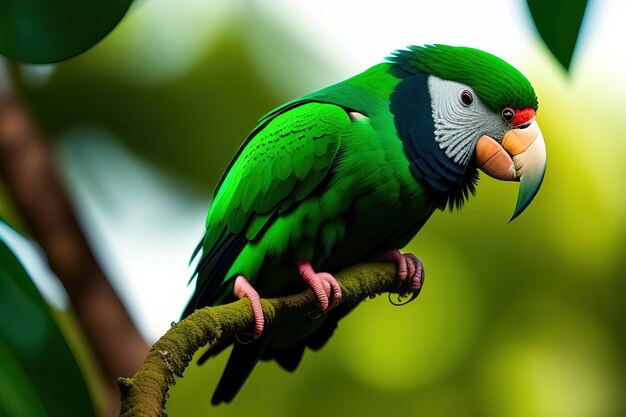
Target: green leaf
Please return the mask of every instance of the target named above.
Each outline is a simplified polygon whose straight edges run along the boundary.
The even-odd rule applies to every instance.
[[[51,416],[95,416],[94,408],[83,376],[70,349],[52,316],[50,309],[39,293],[21,264],[0,235],[0,416]]]
[[[148,88],[106,75],[106,59],[118,62],[118,56],[108,39],[96,48],[77,58],[60,64],[45,86],[31,91],[31,107],[52,138],[88,121],[114,134],[131,150],[171,172],[193,181],[204,189],[209,187],[222,172],[224,160],[234,154],[241,142],[254,127],[257,119],[280,102],[273,94],[269,85],[255,69],[254,62],[243,39],[232,32],[240,29],[229,27],[227,31],[217,36],[210,49],[203,53],[198,63],[181,79],[158,87]],[[246,93],[244,99],[233,91]]]
[[[106,36],[120,21],[130,6],[131,0],[108,0],[104,1],[84,0],[0,0],[0,54],[16,60],[28,63],[48,63],[60,61],[84,52]]]
[[[533,19],[540,35],[549,49],[562,66],[567,70],[569,69],[577,41],[580,28],[587,4],[587,0],[527,0],[528,5]]]
[[[225,166],[261,116],[279,104],[312,90],[328,80],[319,75],[334,71],[270,20],[256,14],[253,19],[247,15],[221,23],[205,46],[198,48],[193,59],[178,76],[168,81],[158,81],[163,70],[167,74],[171,52],[188,46],[179,41],[159,49],[141,47],[143,39],[154,39],[156,29],[145,23],[157,16],[172,14],[166,9],[162,12],[163,2],[145,2],[127,17],[128,21],[93,49],[74,59],[59,64],[43,86],[36,88],[25,83],[24,97],[51,140],[71,138],[75,156],[84,151],[86,161],[94,153],[92,143],[99,139],[116,139],[132,152],[167,172],[192,183],[204,192],[211,190],[223,172]],[[101,182],[95,177],[84,177],[94,187]],[[106,201],[109,190],[101,189],[101,201]],[[85,173],[97,176],[96,171],[83,167]],[[141,38],[136,33],[134,27],[142,27]],[[186,24],[173,14],[174,23]],[[98,154],[102,160],[117,156]],[[270,72],[260,70],[272,64]],[[279,51],[292,51],[287,57]],[[191,33],[197,33],[199,29],[190,27]],[[264,42],[258,45],[252,39]],[[134,59],[138,54],[142,60]]]

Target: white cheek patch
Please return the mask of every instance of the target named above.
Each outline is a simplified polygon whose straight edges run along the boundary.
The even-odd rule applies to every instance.
[[[451,160],[462,166],[467,165],[474,151],[476,143],[481,136],[486,134],[499,141],[507,130],[507,126],[499,115],[486,107],[472,90],[460,83],[441,79],[435,76],[429,76],[428,83],[431,98],[432,114],[435,131],[435,138],[440,147]],[[473,103],[467,106],[463,104],[459,98],[459,93],[465,89],[471,90],[474,99]]]

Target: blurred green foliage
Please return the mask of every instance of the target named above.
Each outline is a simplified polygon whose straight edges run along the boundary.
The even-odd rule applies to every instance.
[[[533,82],[540,100],[538,119],[548,146],[548,168],[542,189],[525,213],[509,225],[505,222],[516,200],[517,186],[481,177],[478,193],[459,213],[437,212],[408,248],[422,258],[428,273],[425,287],[417,301],[403,307],[392,307],[383,296],[365,303],[343,320],[331,341],[319,352],[308,352],[295,374],[288,374],[273,364],[260,364],[232,405],[210,408],[210,397],[225,364],[225,353],[201,367],[192,365],[172,391],[168,406],[169,415],[244,415],[301,416],[353,414],[372,417],[391,413],[412,416],[447,417],[452,415],[490,417],[621,417],[626,411],[623,353],[626,349],[625,317],[626,223],[626,165],[622,126],[618,89],[598,77],[594,67],[580,68],[579,77],[569,81],[551,64],[549,55],[538,53],[527,60],[523,70]],[[129,14],[130,26],[122,26],[91,51],[58,66],[41,86],[28,86],[27,98],[48,132],[57,140],[79,125],[94,125],[111,133],[131,151],[197,187],[207,197],[239,145],[261,115],[283,101],[309,91],[315,85],[314,74],[294,69],[303,61],[316,71],[330,73],[331,69],[287,35],[281,36],[273,25],[257,15],[240,15],[223,23],[206,44],[189,43],[185,49],[197,51],[196,58],[166,77],[162,73],[177,50],[162,44],[130,48],[137,39],[131,27],[143,27],[140,17]],[[280,59],[261,61],[253,41],[272,39],[265,51],[289,51]],[[568,67],[576,38],[568,28],[557,56]],[[273,79],[266,75],[269,64],[291,68]],[[109,159],[112,171],[118,161]],[[187,277],[177,277],[183,286]]]
[[[63,0],[48,1],[44,0],[3,0],[0,4],[0,54],[22,62],[35,63],[48,63],[63,60],[83,52],[99,41],[115,27],[129,8],[131,0],[87,1]]]
[[[23,267],[2,239],[0,241],[0,370],[0,415],[15,417],[56,416],[96,416],[85,381],[73,355],[55,321],[48,306],[39,293]]]
[[[233,26],[220,34],[213,46],[183,78],[157,86],[145,86],[108,75],[97,62],[113,58],[106,50],[89,53],[60,65],[44,88],[32,91],[31,101],[45,126],[55,137],[69,127],[83,124],[101,126],[120,139],[128,148],[169,171],[206,188],[225,168],[223,155],[233,154],[239,145],[229,138],[245,138],[264,109],[272,108],[279,100],[252,68],[252,61]]]
[[[32,86],[23,91],[31,106],[53,140],[76,126],[96,126],[113,135],[130,150],[174,175],[190,182],[208,193],[228,164],[229,159],[263,114],[283,102],[309,91],[320,71],[333,72],[289,35],[255,14],[253,9],[244,9],[231,16],[222,16],[208,6],[196,7],[200,12],[186,14],[185,19],[193,28],[173,32],[161,23],[159,10],[168,7],[166,2],[157,1],[136,8],[105,41],[80,56],[57,65],[40,88]],[[184,49],[171,41],[175,33],[193,34],[205,30],[210,27],[210,37],[184,37]],[[294,70],[304,77],[300,83],[291,77],[281,77],[281,65],[283,73],[292,74]],[[195,5],[191,2],[179,6],[183,13]],[[281,56],[278,51],[290,51],[289,57]],[[279,68],[268,75],[266,67]]]
[[[588,0],[527,0],[528,6],[537,29],[540,35],[549,49],[561,65],[567,70],[569,70]]]

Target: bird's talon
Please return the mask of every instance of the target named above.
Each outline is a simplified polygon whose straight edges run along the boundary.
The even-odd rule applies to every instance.
[[[240,334],[235,334],[235,337],[238,342],[243,345],[245,345],[249,344],[255,340],[255,337],[251,334],[246,333],[242,333]],[[246,338],[241,339],[243,338],[240,336],[246,336]]]
[[[342,298],[342,293],[336,294],[333,293],[331,298],[330,300],[330,304],[329,309],[332,309],[338,306],[342,303],[343,299]]]
[[[408,277],[409,281],[406,285],[410,291],[416,296],[421,290],[423,284],[424,274],[424,269],[423,264],[418,257],[411,253],[402,253],[396,249],[391,249],[382,252],[373,258],[375,261],[390,262],[396,263],[400,281],[405,281]]]
[[[252,340],[258,339],[261,335],[264,327],[265,318],[264,317],[259,294],[254,289],[243,275],[240,275],[236,278],[233,291],[234,295],[241,299],[241,298],[245,297],[249,299],[253,316],[254,324],[254,330],[252,334]]]
[[[341,288],[338,282],[331,274],[324,272],[316,273],[310,263],[311,262],[298,262],[298,269],[300,274],[305,281],[312,289],[317,299],[322,312],[325,312],[335,307],[341,301],[342,295]]]
[[[313,310],[308,313],[309,317],[311,320],[315,320],[319,319],[322,315],[323,314],[322,310],[318,309],[314,309],[316,310]]]

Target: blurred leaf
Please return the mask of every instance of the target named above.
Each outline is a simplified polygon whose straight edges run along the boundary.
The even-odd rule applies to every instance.
[[[198,64],[182,78],[157,86],[142,86],[111,77],[98,67],[104,52],[99,47],[75,59],[61,64],[44,87],[30,91],[32,107],[45,128],[55,136],[73,127],[93,124],[114,135],[133,152],[165,169],[208,189],[226,168],[224,164],[234,153],[261,116],[281,102],[255,68],[244,41],[237,33],[238,27],[228,27],[201,58]],[[117,59],[113,53],[104,55],[108,59]]]
[[[19,366],[17,358],[12,353],[0,338],[0,364],[2,364],[2,372],[0,372],[0,415],[4,415],[16,417],[35,417],[48,415],[43,405],[37,395],[36,391],[28,377]]]
[[[7,191],[6,187],[4,183],[0,182],[0,214],[0,222],[9,223],[12,225],[13,229],[21,233],[24,229],[17,211],[12,200]]]
[[[70,0],[3,0],[0,4],[0,54],[16,60],[28,63],[49,63],[63,60],[84,52],[103,38],[116,26],[129,8],[131,0],[112,0],[102,1],[84,0],[80,1]]]
[[[327,84],[318,75],[332,73],[317,57],[270,21],[258,15],[238,14],[224,19],[211,35],[211,40],[198,50],[189,65],[171,77],[169,58],[173,50],[189,47],[189,39],[180,40],[168,46],[148,41],[153,38],[144,34],[140,43],[132,27],[152,7],[159,6],[159,1],[145,3],[125,20],[107,39],[77,58],[61,63],[42,87],[27,85],[23,93],[50,139],[64,138],[75,129],[94,127],[112,136],[135,154],[176,176],[192,182],[207,192],[215,185],[235,152],[261,116],[279,104]],[[152,64],[133,65],[129,57],[139,55]],[[268,71],[266,62],[271,62],[272,69]],[[88,144],[91,138],[85,135],[84,139]],[[195,31],[192,26],[184,30]]]
[[[564,68],[568,71],[571,61],[588,0],[527,0],[528,5],[533,19],[540,35],[551,52]]]
[[[15,416],[95,416],[93,405],[82,374],[48,307],[19,261],[0,238],[0,415]]]

